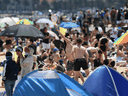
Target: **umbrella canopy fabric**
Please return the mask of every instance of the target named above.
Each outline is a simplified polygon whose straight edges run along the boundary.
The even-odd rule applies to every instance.
[[[114,42],[114,45],[123,44],[128,42],[128,31],[124,34]]]
[[[0,27],[3,28],[6,26],[5,23],[0,23]]]
[[[6,17],[2,19],[1,18],[0,23],[6,23],[10,26],[15,25],[17,21],[18,23],[19,19],[20,18],[13,17],[9,18],[11,17]]]
[[[38,20],[37,21],[36,23],[40,24],[40,27],[43,23],[44,24],[48,23],[52,29],[54,27],[54,23],[50,20],[45,18],[42,18]]]
[[[19,20],[16,24],[22,24],[29,25],[33,25],[33,22],[27,19],[23,19]]]
[[[0,34],[0,36],[4,36],[15,37],[27,37],[38,38],[42,38],[45,36],[41,33],[42,32],[35,27],[30,25],[26,25],[22,24],[24,25],[18,24],[20,25],[16,25],[8,27],[7,29]]]
[[[77,27],[81,27],[75,23],[71,22],[62,22],[60,25],[60,27],[68,29],[74,28]]]
[[[84,91],[84,89],[80,84],[79,86],[75,80],[72,82],[73,81],[69,80],[73,78],[68,78],[64,79],[68,82],[64,83],[64,81],[62,81],[62,79],[66,78],[64,77],[61,79],[62,75],[61,78],[56,71],[52,71],[51,70],[47,71],[34,71],[25,76],[18,84],[15,89],[13,96],[93,96],[88,93],[90,92]],[[73,89],[74,85],[77,88],[81,88],[77,90],[73,90],[76,88]],[[72,83],[72,84],[69,83],[73,82]],[[70,86],[67,86],[68,84]],[[67,85],[65,85],[66,83]]]
[[[59,39],[57,35],[53,32],[50,30],[46,31],[51,35],[55,37],[56,41],[57,40]]]
[[[128,81],[121,75],[116,71],[111,68],[110,68],[106,66],[101,66],[99,67],[88,77],[83,86],[86,89],[91,93],[94,95],[92,96],[128,96],[128,90],[127,92],[128,86]]]

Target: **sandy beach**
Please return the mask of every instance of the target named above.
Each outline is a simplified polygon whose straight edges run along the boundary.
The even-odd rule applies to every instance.
[[[117,67],[117,70],[119,73],[123,71],[123,73],[126,69],[126,67]],[[2,62],[5,58],[5,56],[0,56],[0,62]],[[0,92],[3,92],[5,89],[4,88],[0,88]],[[1,87],[2,77],[2,76],[0,76],[0,85]],[[79,79],[80,84],[82,84],[82,81]],[[84,78],[85,82],[87,78]],[[2,71],[3,70],[0,70],[0,74]],[[2,68],[1,66],[0,69]],[[92,68],[88,68],[90,69]],[[90,71],[91,71],[92,70],[90,70]]]

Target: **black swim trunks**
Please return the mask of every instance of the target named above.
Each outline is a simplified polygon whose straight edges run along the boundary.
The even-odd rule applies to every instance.
[[[88,68],[87,61],[83,58],[79,58],[75,60],[74,65],[74,71],[80,71],[80,69],[82,66],[83,70],[89,69]]]
[[[67,64],[67,71],[69,71],[73,70],[74,66],[74,62],[68,61]]]

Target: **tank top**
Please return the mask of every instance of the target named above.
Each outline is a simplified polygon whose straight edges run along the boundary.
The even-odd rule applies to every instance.
[[[121,13],[118,13],[117,18],[117,20],[121,20]]]
[[[128,11],[125,15],[125,19],[128,19]]]

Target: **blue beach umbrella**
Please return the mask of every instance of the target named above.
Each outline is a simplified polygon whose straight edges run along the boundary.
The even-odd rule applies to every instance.
[[[62,22],[60,25],[60,27],[68,29],[74,28],[77,27],[81,27],[75,23],[71,22]]]

